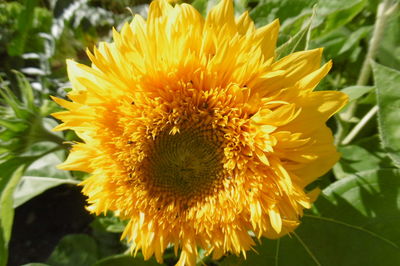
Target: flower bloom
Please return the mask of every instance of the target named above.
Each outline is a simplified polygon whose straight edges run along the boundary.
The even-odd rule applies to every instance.
[[[73,88],[68,94],[69,100],[53,99],[68,110],[53,115],[63,121],[55,130],[73,129],[83,141],[74,145],[68,158],[60,167],[66,170],[86,171],[92,175],[82,182],[84,194],[88,196],[89,210],[97,214],[113,211],[121,218],[129,220],[122,237],[127,238],[134,253],[141,250],[145,259],[155,256],[158,262],[162,263],[164,249],[173,244],[177,254],[180,249],[179,265],[194,265],[200,247],[217,259],[227,253],[243,254],[255,244],[252,236],[277,238],[294,230],[298,224],[304,208],[310,208],[316,193],[306,193],[304,188],[330,169],[340,156],[334,147],[332,133],[324,122],[346,104],[347,96],[337,91],[312,91],[331,68],[331,61],[320,67],[322,49],[296,52],[277,61],[274,57],[279,27],[278,20],[257,30],[247,12],[235,19],[232,1],[223,0],[211,10],[205,19],[191,6],[186,4],[172,6],[164,0],[151,2],[147,21],[138,15],[119,32],[113,31],[113,43],[102,43],[88,54],[92,62],[90,67],[67,60],[68,72]]]

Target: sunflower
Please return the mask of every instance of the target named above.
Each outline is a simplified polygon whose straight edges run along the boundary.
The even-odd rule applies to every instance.
[[[324,122],[346,104],[347,96],[337,91],[312,91],[331,68],[331,61],[320,67],[322,48],[293,53],[277,61],[274,56],[279,27],[278,20],[257,30],[247,11],[235,19],[232,0],[223,0],[210,11],[205,19],[191,6],[186,4],[171,6],[166,0],[151,2],[147,20],[137,15],[118,32],[113,30],[113,43],[101,43],[87,54],[92,62],[90,67],[67,60],[68,72],[73,88],[68,94],[70,101],[54,98],[56,102],[68,110],[53,115],[63,121],[55,130],[73,129],[83,141],[74,145],[66,161],[61,165],[60,169],[85,171],[91,174],[82,184],[84,194],[88,196],[88,209],[96,214],[112,211],[121,218],[129,221],[121,238],[127,238],[133,253],[141,250],[145,259],[155,256],[158,262],[162,263],[164,250],[173,244],[176,254],[180,253],[178,265],[194,265],[200,248],[217,259],[227,253],[244,254],[253,247],[255,237],[277,238],[294,230],[298,224],[304,208],[309,208],[317,193],[305,191],[305,187],[329,170],[340,156],[334,147],[332,133]]]

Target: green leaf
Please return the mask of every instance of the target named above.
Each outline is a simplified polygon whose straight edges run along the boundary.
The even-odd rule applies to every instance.
[[[397,166],[400,167],[400,91],[399,87],[400,81],[400,72],[378,64],[374,63],[372,67],[374,75],[375,83],[377,90],[377,100],[379,109],[378,112],[378,118],[379,130],[382,141],[382,145]]]
[[[1,85],[0,90],[0,96],[4,99],[1,99],[1,102],[5,105],[9,105],[14,112],[15,113],[15,117],[22,119],[32,118],[31,117],[34,110],[30,110],[26,108],[20,102],[13,92],[7,87]]]
[[[336,178],[340,179],[346,177],[351,174],[366,171],[377,169],[384,167],[393,167],[389,158],[388,158],[386,153],[381,150],[377,147],[371,146],[371,143],[378,143],[378,147],[380,140],[376,137],[371,137],[373,138],[368,138],[365,147],[358,145],[347,145],[343,147],[339,147],[338,150],[342,155],[339,162],[333,168]],[[362,144],[363,142],[358,143]]]
[[[4,191],[11,177],[16,170],[22,165],[28,165],[34,161],[38,157],[15,157],[0,163],[0,192]]]
[[[210,9],[218,3],[218,0],[195,0],[191,5],[197,9],[202,15],[203,17],[207,17],[206,16]]]
[[[98,229],[104,231],[115,233],[122,233],[127,225],[127,221],[126,220],[122,220],[113,214],[113,213],[109,212],[106,216],[98,216],[92,224],[92,226],[94,226]]]
[[[299,45],[305,42],[306,37],[308,29],[304,28],[295,35],[276,49],[277,59],[278,60],[283,57],[292,53],[298,49],[301,50],[305,50],[301,48],[305,45]]]
[[[0,219],[0,246],[0,266],[5,265],[7,260],[8,244],[10,237],[13,220],[15,192],[22,188],[17,185],[21,183],[22,176],[28,166],[32,166],[31,172],[35,170],[35,164],[30,165],[44,154],[43,153],[36,156],[15,157],[1,163],[0,166],[0,193],[1,197],[0,204],[0,210],[1,214]],[[40,165],[40,159],[36,166]],[[33,190],[37,190],[39,188],[33,188]],[[49,154],[55,156],[55,153]],[[52,152],[50,150],[46,152]],[[21,200],[18,197],[17,200]],[[46,156],[42,157],[46,158]]]
[[[22,265],[23,266],[52,266],[47,264],[41,263],[30,263]]]
[[[381,169],[347,177],[327,187],[314,205],[312,213],[305,214],[300,225],[291,236],[286,236],[277,240],[262,239],[262,244],[255,248],[259,254],[249,251],[247,260],[232,256],[223,261],[222,265],[278,265],[282,266],[301,265],[318,265],[331,266],[344,265],[383,266],[400,265],[400,230],[398,226],[400,219],[400,169]]]
[[[70,172],[57,169],[56,166],[62,162],[63,155],[63,151],[55,151],[51,152],[52,148],[53,150],[57,147],[54,143],[46,142],[42,142],[42,143],[31,146],[31,151],[32,155],[37,155],[37,159],[28,168],[14,192],[14,209],[36,196],[53,187],[64,184],[78,184],[80,181],[73,180]],[[50,153],[43,156],[44,157],[39,158],[42,154],[50,152]]]
[[[86,235],[80,234],[71,234],[73,235],[68,235],[61,239],[55,249],[50,256],[46,263],[53,266],[82,266],[93,265],[98,259],[98,250],[96,242],[94,239]]]
[[[29,110],[35,111],[39,111],[38,110],[34,102],[34,98],[33,89],[31,85],[23,74],[17,71],[13,71],[15,75],[17,80],[18,86],[20,88],[23,101]]]
[[[313,48],[323,47],[324,49],[324,57],[334,59],[334,65],[338,59],[338,56],[341,49],[345,44],[348,38],[349,38],[349,34],[348,30],[341,28],[341,29],[333,31],[329,33],[322,36],[314,36],[317,34],[313,34],[313,38],[311,44]],[[317,30],[313,31],[314,32]]]
[[[0,163],[0,232],[0,266],[6,265],[8,257],[8,244],[10,239],[13,220],[14,215],[13,200],[13,195],[14,191],[22,176],[27,167],[34,161],[39,157],[36,156],[29,156],[24,157],[15,157],[8,160]]]
[[[371,26],[364,26],[366,27],[362,27],[351,33],[349,37],[348,35],[344,44],[341,48],[338,54],[342,54],[350,50],[359,45],[360,40],[368,36],[369,33],[371,32],[372,28]]]
[[[28,37],[28,33],[33,24],[34,14],[34,9],[36,5],[37,0],[25,0],[23,5],[24,7],[23,11],[19,14],[18,21],[17,35],[10,43],[7,47],[8,53],[12,56],[21,55],[24,51],[25,44]]]
[[[201,13],[203,17],[206,17],[211,8],[215,6],[221,0],[196,0],[191,3],[191,5],[197,10]],[[236,15],[240,15],[247,10],[248,0],[234,0],[234,5],[235,13]]]
[[[61,155],[64,151],[56,151],[51,152],[51,148],[53,147],[49,145],[54,143],[41,143],[49,146],[44,145],[41,147],[38,145],[35,146],[36,150],[32,151],[38,154],[42,154],[45,152],[49,153],[34,162],[27,170],[26,174],[27,176],[50,177],[61,179],[71,179],[71,175],[69,171],[60,170],[55,167],[62,162],[64,157]],[[44,149],[41,151],[40,153],[40,149]]]
[[[384,65],[395,69],[400,70],[400,44],[399,46],[400,40],[400,12],[398,12],[389,17],[385,26],[385,33],[383,37],[380,42],[378,49],[377,57],[380,63]]]
[[[311,27],[314,16],[314,11],[313,14],[310,19],[308,25],[305,26],[302,30],[298,32],[286,42],[281,45],[276,49],[277,59],[279,59],[294,52],[307,49],[309,41],[310,41],[307,37],[311,30]]]
[[[239,16],[247,10],[247,8],[249,0],[234,0],[234,3],[235,15],[237,15]]]
[[[2,188],[0,191],[0,254],[0,266],[4,266],[7,265],[8,255],[8,244],[10,240],[13,221],[14,216],[13,199],[12,195],[15,188],[19,182],[25,170],[26,166],[27,165],[21,164],[19,166],[13,173],[6,184]],[[4,163],[0,165],[0,173],[6,167],[10,167],[10,165]],[[2,183],[6,178],[3,174],[2,176]]]
[[[51,132],[48,127],[49,121],[55,122],[54,120],[44,117],[46,114],[42,114],[40,109],[34,104],[34,96],[32,87],[27,80],[22,74],[15,72],[19,90],[21,94],[22,101],[18,99],[15,93],[6,86],[2,86],[0,89],[0,95],[2,98],[0,101],[4,106],[0,106],[0,113],[2,118],[0,118],[0,140],[2,140],[1,146],[0,159],[28,153],[32,150],[33,146],[43,142],[49,141],[57,144],[61,147],[65,147],[63,144],[64,139],[58,135]]]
[[[150,258],[152,259],[146,261],[142,258],[139,258],[128,255],[115,255],[100,260],[93,265],[94,266],[117,266],[115,265],[122,266],[129,266],[136,265],[140,266],[141,265],[145,266],[150,265],[158,266],[161,264],[158,264],[154,258]]]
[[[356,100],[366,94],[375,89],[375,87],[373,86],[350,86],[341,90],[342,92],[347,94],[349,97],[349,101],[353,101]]]
[[[360,86],[354,85],[356,86],[350,86],[343,89],[341,91],[345,93],[349,96],[349,102],[351,102],[355,101],[359,99],[370,92],[375,91],[375,87],[373,86]],[[358,122],[359,120],[358,118],[354,117],[354,116],[350,110],[352,105],[348,104],[340,111],[339,115],[342,120],[346,122]]]
[[[80,182],[70,179],[61,179],[50,177],[28,176],[23,176],[17,188],[14,193],[14,208],[19,206],[49,189],[63,184],[72,184],[76,185]]]
[[[318,9],[317,14],[325,19],[325,22],[318,28],[320,28],[316,34],[320,36],[324,35],[344,25],[352,20],[357,14],[361,12],[367,3],[367,0],[350,1],[344,0],[320,0],[318,4]]]
[[[6,119],[0,118],[0,126],[2,126],[14,132],[17,132],[22,131],[28,128],[28,127],[24,121],[20,119],[16,118],[12,119]]]
[[[260,1],[260,2],[250,13],[256,24],[256,25],[261,26],[271,22],[278,18],[283,23],[288,23],[292,24],[301,19],[304,15],[308,15],[312,13],[312,6],[318,1],[303,0],[299,0],[295,1],[291,0],[272,0],[265,1]],[[286,25],[282,25],[283,28]]]

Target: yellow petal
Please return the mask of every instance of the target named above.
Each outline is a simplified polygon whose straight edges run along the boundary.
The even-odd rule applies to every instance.
[[[299,88],[303,88],[312,91],[327,73],[328,73],[332,66],[332,61],[330,61],[324,65],[320,68],[309,74],[301,79],[296,83]]]
[[[281,232],[282,228],[282,221],[281,216],[279,212],[276,207],[269,209],[268,211],[270,219],[271,225],[275,231],[279,234]]]
[[[282,127],[282,130],[285,130],[303,133],[305,137],[306,137],[313,132],[322,126],[332,115],[345,106],[348,100],[348,96],[342,92],[334,91],[317,91],[309,93],[306,97],[298,97],[297,102],[297,106],[301,107],[301,112],[296,118],[286,125]],[[308,123],[304,123],[305,120]]]
[[[96,157],[97,153],[96,151],[89,146],[85,144],[75,144],[72,148],[72,149],[66,161],[61,164],[57,165],[57,168],[64,170],[74,170],[78,171],[91,172],[93,169],[90,164],[90,159],[88,158],[92,158]]]
[[[281,87],[288,87],[293,86],[296,82],[319,68],[320,66],[322,52],[322,48],[312,50],[299,52],[297,52],[289,55],[281,59],[272,65],[272,71],[283,70],[285,71],[285,79],[282,80]]]
[[[206,18],[206,28],[212,28],[218,31],[224,27],[225,25],[227,30],[231,33],[232,33],[236,30],[236,26],[234,16],[233,2],[230,0],[221,0],[215,7],[211,9]]]
[[[257,39],[260,39],[261,48],[265,59],[266,60],[270,58],[275,56],[275,52],[276,44],[278,38],[279,28],[280,27],[278,18],[272,22],[271,23],[256,30],[255,35],[256,41],[257,43]]]
[[[245,11],[240,17],[236,19],[236,21],[237,29],[240,34],[244,35],[247,33],[253,33],[255,30],[254,22],[251,19],[249,15],[248,11]]]

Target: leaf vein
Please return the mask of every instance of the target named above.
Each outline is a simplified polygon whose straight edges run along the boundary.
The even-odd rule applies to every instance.
[[[277,243],[275,257],[275,266],[278,266],[279,262],[279,253],[280,243],[280,239],[277,239]]]
[[[350,224],[340,221],[330,218],[317,216],[313,215],[309,215],[305,214],[304,217],[305,217],[322,220],[325,221],[341,225],[358,230],[366,233],[383,241],[392,246],[396,248],[399,248],[399,246],[395,243],[388,239],[378,234],[368,230],[359,226],[354,225]]]
[[[293,233],[296,238],[306,251],[312,259],[316,264],[318,266],[322,266],[321,264],[313,253],[301,238],[294,232]]]

